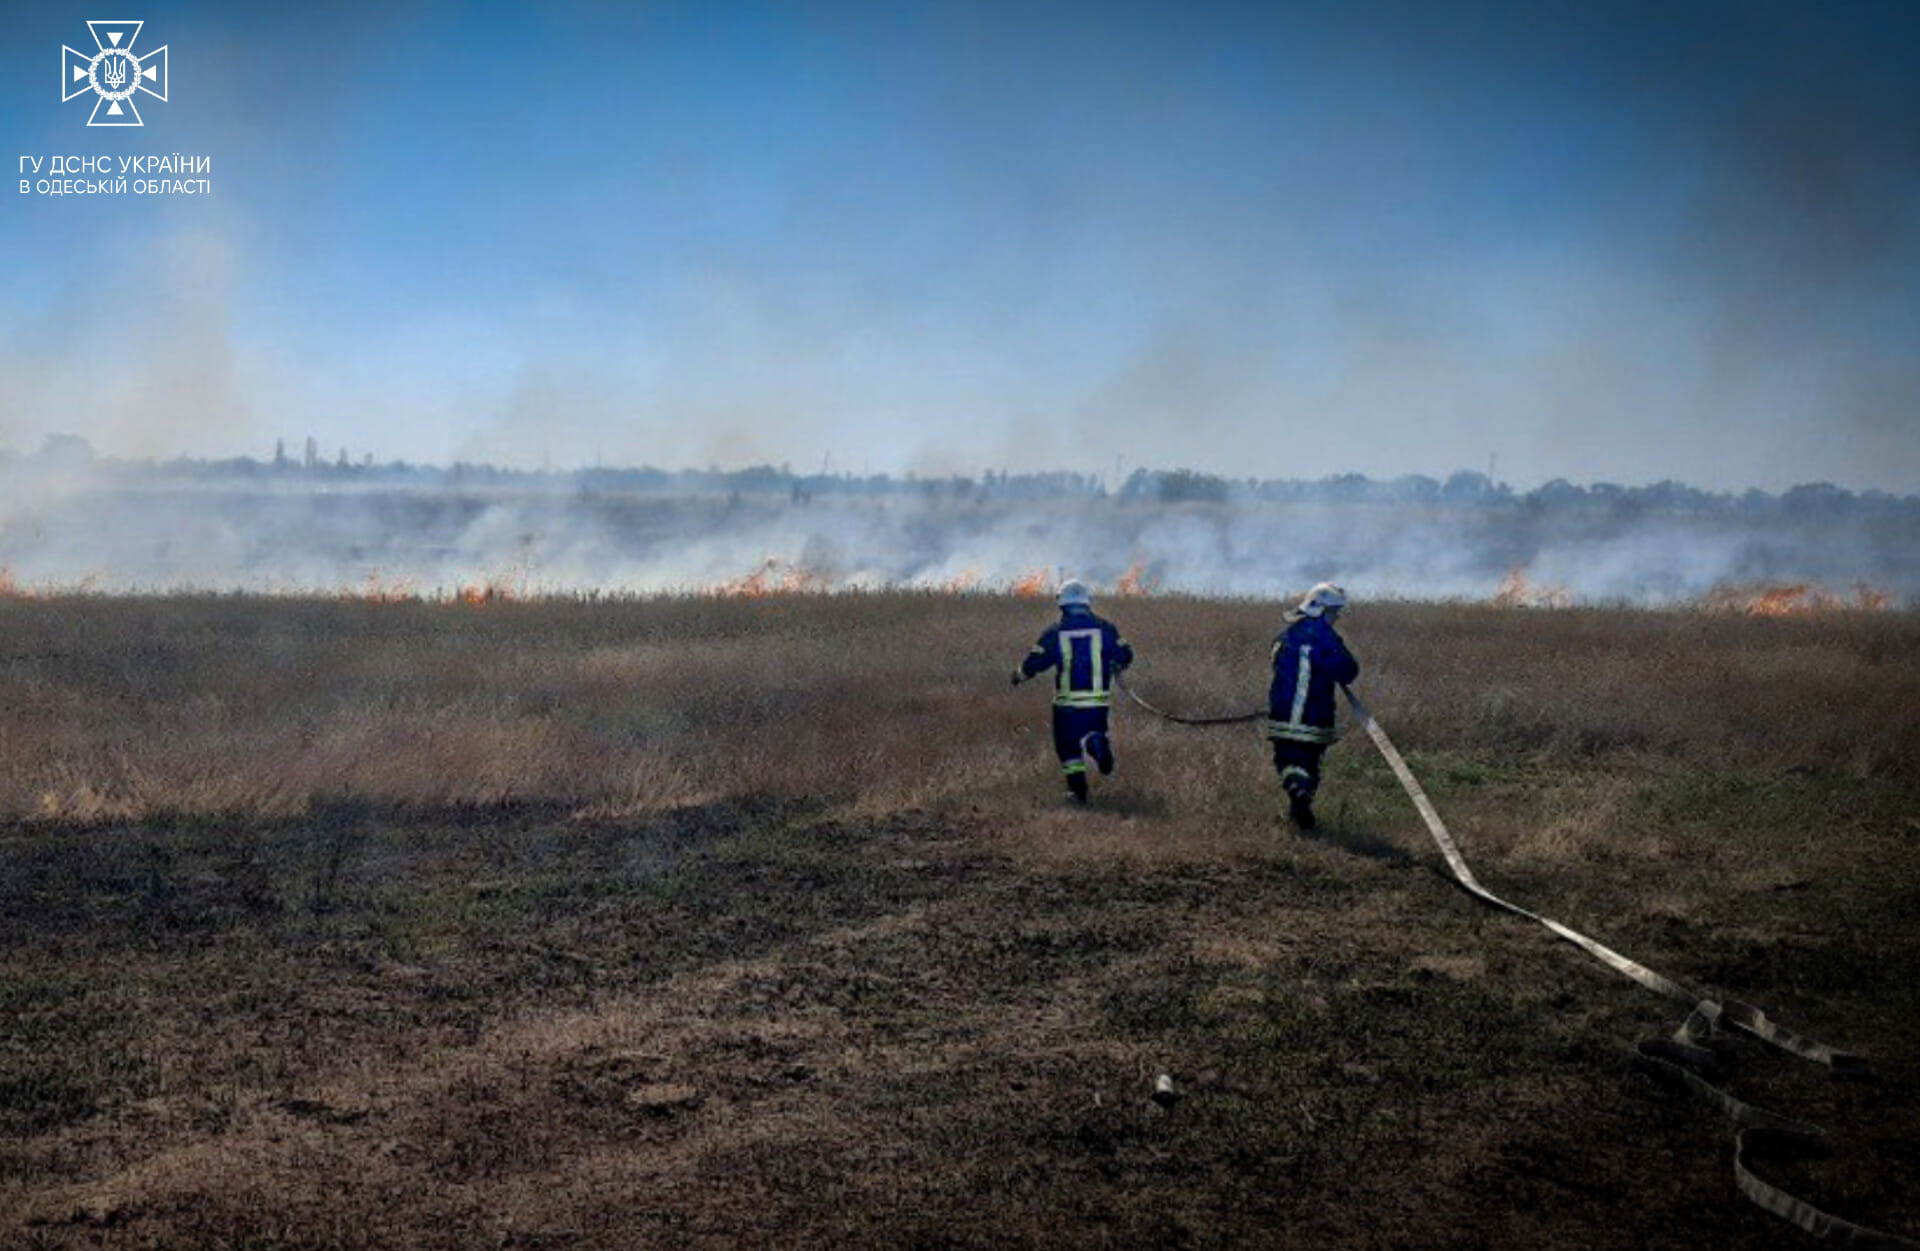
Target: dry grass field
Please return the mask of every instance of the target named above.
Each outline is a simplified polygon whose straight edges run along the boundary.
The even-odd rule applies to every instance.
[[[1815,1243],[1737,1192],[1726,1118],[1635,1066],[1635,1043],[1671,1032],[1679,1011],[1525,920],[1487,909],[1453,885],[1414,811],[1364,734],[1330,753],[1318,834],[1291,832],[1257,730],[1169,725],[1123,703],[1115,717],[1121,768],[1083,812],[1063,805],[1041,691],[1005,679],[1052,611],[1033,599],[900,594],[464,604],[214,598],[0,600],[0,1247],[22,1247],[1773,1247]],[[1360,603],[1342,627],[1364,666],[1359,688],[1409,759],[1486,885],[1691,985],[1755,1002],[1791,1028],[1872,1059],[1877,1080],[1851,1083],[1748,1042],[1726,1045],[1733,1094],[1830,1130],[1825,1153],[1755,1160],[1765,1177],[1843,1217],[1920,1238],[1920,614],[1842,610],[1798,616]],[[1141,653],[1135,688],[1174,713],[1241,713],[1261,703],[1276,606],[1150,597],[1104,603]],[[1184,1097],[1166,1107],[1148,1097],[1163,1071]]]

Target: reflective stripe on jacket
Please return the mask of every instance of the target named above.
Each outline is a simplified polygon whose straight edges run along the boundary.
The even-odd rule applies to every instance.
[[[1359,666],[1329,622],[1317,617],[1301,617],[1276,638],[1272,651],[1273,671],[1266,731],[1268,737],[1310,743],[1331,743],[1335,738],[1335,686],[1352,683],[1359,674]]]
[[[1113,624],[1086,609],[1075,606],[1062,609],[1061,620],[1045,630],[1020,667],[1024,676],[1031,678],[1050,668],[1056,670],[1053,704],[1068,707],[1108,707],[1115,678],[1135,659],[1133,651]]]

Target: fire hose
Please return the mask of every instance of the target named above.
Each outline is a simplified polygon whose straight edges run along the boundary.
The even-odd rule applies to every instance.
[[[1209,717],[1184,717],[1165,712],[1147,701],[1122,680],[1116,677],[1116,682],[1132,701],[1153,715],[1174,723],[1186,725],[1213,725],[1245,723],[1260,719],[1266,715],[1263,709],[1244,714]]]
[[[1753,1203],[1817,1236],[1855,1247],[1920,1251],[1920,1243],[1878,1231],[1835,1217],[1759,1178],[1745,1163],[1750,1139],[1805,1149],[1825,1134],[1820,1128],[1750,1106],[1715,1086],[1702,1072],[1712,1073],[1718,1062],[1704,1042],[1727,1031],[1746,1033],[1791,1054],[1828,1067],[1835,1077],[1865,1078],[1871,1072],[1865,1058],[1801,1037],[1776,1024],[1757,1008],[1736,1000],[1717,1000],[1694,991],[1622,955],[1556,921],[1509,902],[1487,890],[1474,877],[1428,797],[1380,725],[1350,688],[1342,687],[1351,707],[1413,802],[1459,885],[1484,902],[1534,921],[1645,987],[1692,1006],[1673,1038],[1641,1043],[1638,1058],[1659,1074],[1678,1081],[1726,1114],[1740,1127],[1736,1135],[1734,1167],[1737,1186]]]
[[[1872,1071],[1864,1058],[1806,1038],[1779,1026],[1752,1004],[1700,994],[1564,925],[1497,896],[1477,881],[1428,796],[1381,726],[1350,687],[1341,686],[1349,704],[1414,805],[1458,884],[1484,903],[1532,920],[1648,989],[1690,1006],[1690,1011],[1671,1038],[1645,1041],[1638,1046],[1638,1060],[1659,1076],[1682,1085],[1729,1117],[1736,1124],[1734,1170],[1737,1187],[1751,1202],[1814,1235],[1844,1245],[1883,1251],[1920,1251],[1920,1242],[1865,1227],[1832,1215],[1759,1178],[1747,1165],[1748,1147],[1766,1144],[1805,1151],[1826,1136],[1821,1128],[1767,1111],[1735,1098],[1708,1079],[1719,1067],[1708,1040],[1742,1032],[1788,1053],[1827,1067],[1835,1078],[1868,1078]],[[1188,718],[1163,712],[1122,684],[1130,698],[1148,712],[1178,724],[1209,725],[1248,722],[1264,716],[1264,711],[1235,716]]]

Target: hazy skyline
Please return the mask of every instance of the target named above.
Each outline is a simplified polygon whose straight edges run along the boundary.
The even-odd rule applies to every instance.
[[[1161,467],[1265,478],[1487,471],[1525,488],[1552,478],[1777,490],[1804,481],[1920,493],[1920,5],[1806,4],[909,5],[343,5],[288,13],[263,5],[185,3],[144,11],[140,47],[169,46],[171,91],[136,131],[87,128],[87,107],[52,92],[62,44],[89,48],[88,8],[10,5],[0,28],[0,147],[22,155],[181,153],[212,157],[212,196],[59,198],[12,194],[0,232],[0,444],[30,451],[49,433],[74,432],[114,455],[266,455],[276,438],[423,462],[745,464],[903,472]]]

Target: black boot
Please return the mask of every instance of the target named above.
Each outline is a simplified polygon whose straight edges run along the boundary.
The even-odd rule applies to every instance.
[[[1078,805],[1084,805],[1088,802],[1089,790],[1088,781],[1084,773],[1077,772],[1068,775],[1066,780],[1072,802]]]
[[[1311,796],[1294,792],[1290,797],[1289,815],[1293,823],[1302,831],[1312,831],[1317,827],[1317,821],[1311,805]]]

